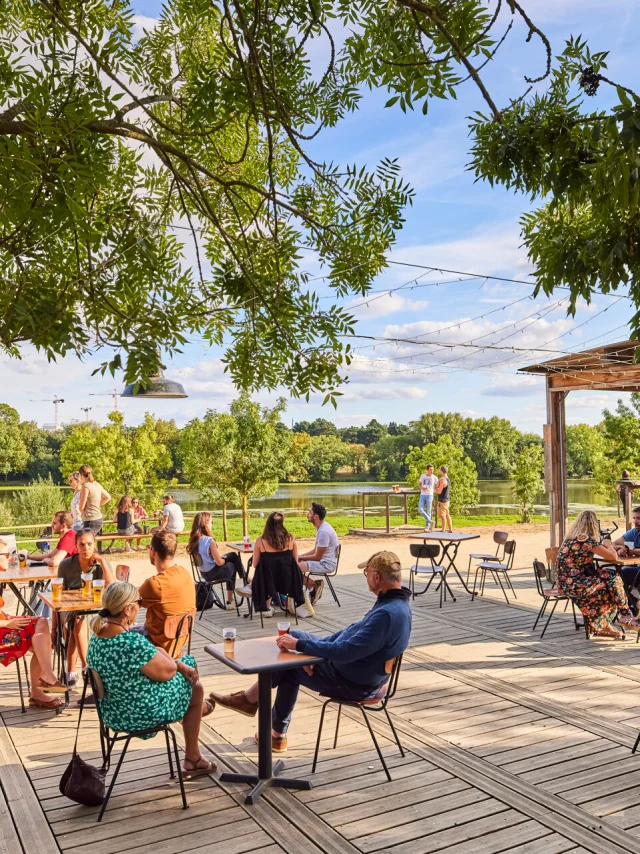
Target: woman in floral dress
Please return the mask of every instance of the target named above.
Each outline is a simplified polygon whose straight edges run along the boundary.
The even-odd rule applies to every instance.
[[[198,740],[201,718],[213,711],[215,703],[204,699],[204,691],[198,677],[195,659],[189,654],[176,661],[162,648],[157,648],[142,635],[128,630],[135,622],[140,602],[138,590],[127,582],[115,582],[105,589],[102,598],[102,609],[91,625],[94,633],[90,640],[87,659],[89,667],[100,675],[104,686],[104,696],[99,702],[104,723],[113,730],[128,732],[148,729],[163,723],[182,721],[185,740],[185,760],[183,770],[185,779],[212,773],[217,765],[201,756]]]
[[[622,639],[625,635],[611,624],[617,613],[619,623],[637,631],[640,625],[629,609],[622,581],[614,566],[599,565],[594,562],[594,555],[614,561],[618,558],[614,549],[600,544],[599,523],[594,511],[583,511],[577,517],[559,551],[557,561],[558,587],[576,603],[583,614],[592,635]]]

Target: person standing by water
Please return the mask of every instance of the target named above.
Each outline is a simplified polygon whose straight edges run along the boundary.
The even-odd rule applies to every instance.
[[[111,500],[111,496],[94,478],[92,467],[88,465],[82,465],[78,471],[78,478],[81,484],[81,493],[79,501],[79,506],[83,528],[90,530],[97,536],[101,533],[103,522],[102,507]]]
[[[438,496],[438,516],[442,524],[442,531],[453,532],[452,521],[450,513],[450,495],[451,483],[448,474],[448,467],[443,465],[440,469],[440,477],[435,487],[435,490]]]
[[[418,512],[425,520],[425,528],[428,532],[433,527],[432,516],[432,509],[434,489],[438,479],[434,474],[434,465],[428,464],[425,469],[425,471],[421,476],[419,481],[420,491],[420,495],[418,507]]]

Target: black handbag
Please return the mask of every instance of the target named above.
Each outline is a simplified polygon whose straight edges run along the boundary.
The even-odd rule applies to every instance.
[[[211,609],[215,603],[215,595],[209,584],[201,580],[196,583],[196,609],[199,611]]]
[[[84,685],[72,758],[61,778],[59,786],[62,795],[77,803],[87,806],[98,806],[103,803],[105,796],[105,780],[109,762],[103,762],[102,768],[97,768],[84,761],[77,753],[77,746],[82,715],[89,678],[85,678]]]

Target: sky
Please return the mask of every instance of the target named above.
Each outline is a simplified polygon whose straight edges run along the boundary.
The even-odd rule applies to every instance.
[[[371,418],[405,424],[427,411],[456,411],[475,417],[505,416],[522,430],[540,433],[545,419],[544,384],[539,378],[518,374],[517,367],[542,360],[541,354],[527,353],[526,348],[573,350],[626,339],[633,306],[620,290],[616,296],[597,295],[590,305],[580,305],[574,318],[566,316],[567,291],[558,291],[550,298],[531,299],[531,267],[521,243],[518,218],[531,207],[527,198],[475,181],[465,167],[468,161],[467,115],[484,107],[475,88],[466,83],[455,101],[431,102],[428,115],[383,108],[389,96],[385,89],[366,93],[358,110],[310,146],[311,155],[336,162],[372,166],[383,157],[397,157],[404,176],[416,193],[386,270],[373,284],[371,294],[342,301],[356,315],[358,335],[401,338],[419,336],[434,346],[387,345],[359,339],[354,342],[355,357],[337,409],[322,405],[322,395],[313,396],[309,401],[289,399],[286,422],[327,418],[342,426],[366,424]],[[0,374],[5,392],[0,399],[17,408],[22,419],[53,423],[53,396],[65,399],[59,410],[62,422],[91,418],[103,423],[113,406],[112,392],[122,390],[122,380],[91,375],[103,358],[99,353],[83,362],[69,356],[53,364],[28,346],[19,360],[0,355]],[[607,4],[585,0],[525,0],[523,5],[549,38],[556,54],[570,35],[583,34],[593,50],[610,50],[609,76],[633,88],[640,65],[635,39],[640,13],[640,0],[608,0]],[[128,424],[139,423],[147,409],[182,425],[211,408],[223,411],[238,393],[223,370],[220,351],[194,339],[167,364],[167,375],[183,383],[189,399],[154,401],[152,407],[134,399],[118,401]],[[540,44],[525,44],[526,32],[516,24],[496,58],[482,75],[498,105],[524,91],[524,75],[539,76],[545,59]],[[582,391],[568,397],[567,422],[597,424],[604,407],[614,407],[618,394]],[[162,5],[158,0],[132,0],[138,27],[152,27]],[[325,305],[333,297],[312,257],[305,264]],[[518,351],[479,351],[460,344],[498,344]],[[282,394],[282,390],[254,395],[266,405]],[[321,68],[325,46],[318,42],[311,58]]]

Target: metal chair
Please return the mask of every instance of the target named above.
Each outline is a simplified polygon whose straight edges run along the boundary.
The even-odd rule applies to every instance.
[[[474,581],[474,587],[472,595],[472,601],[474,600],[477,590],[477,585],[478,573],[481,572],[481,582],[479,594],[483,596],[486,577],[487,573],[490,572],[494,580],[500,587],[507,603],[509,603],[508,596],[500,578],[501,574],[504,577],[516,600],[517,596],[512,584],[509,574],[513,566],[516,547],[516,540],[506,542],[504,548],[504,552],[507,557],[506,563],[488,562],[482,562],[477,565]]]
[[[431,544],[410,544],[410,555],[417,560],[410,568],[410,584],[413,600],[418,595],[423,595],[428,591],[435,577],[440,577],[440,582],[437,589],[440,593],[440,609],[446,598],[447,590],[454,602],[457,601],[445,577],[445,566],[436,564],[435,559],[440,554],[440,546]],[[415,588],[416,575],[430,575],[429,581],[423,591],[416,593]],[[430,562],[422,566],[420,564],[421,558]]]
[[[341,550],[341,545],[339,544],[336,548],[336,565],[333,570],[325,572],[311,571],[306,573],[307,579],[310,579],[313,575],[321,579],[325,579],[334,599],[339,608],[341,606],[334,588],[331,581],[331,578],[336,576],[338,572]]]
[[[203,604],[206,604],[209,591],[212,594],[214,603],[219,608],[226,611],[226,580],[220,580],[212,581],[207,579],[202,575],[201,568],[203,564],[202,557],[198,554],[194,555],[190,555],[191,565],[196,591],[199,583],[207,585],[207,596],[204,597]],[[234,590],[234,601],[238,616],[240,616],[238,601]],[[218,595],[215,589],[216,585],[220,585],[221,591],[221,596]],[[199,620],[201,620],[205,610],[204,606],[200,610]]]
[[[117,581],[122,582],[128,582],[130,574],[130,567],[127,565],[118,564],[115,569],[115,574]]]
[[[316,771],[317,762],[325,714],[327,706],[333,703],[338,705],[338,713],[334,738],[333,749],[337,747],[342,706],[360,709],[385,772],[387,778],[390,783],[392,779],[368,717],[368,712],[384,712],[402,757],[404,758],[405,754],[397,733],[387,709],[388,704],[396,692],[402,660],[402,655],[386,663],[385,669],[389,668],[390,674],[389,680],[382,686],[374,697],[360,702],[342,700],[330,697],[323,703],[312,768],[312,774]]]
[[[552,588],[544,590],[543,579],[547,579],[547,568],[540,560],[533,560],[533,566],[538,594],[543,598],[543,602],[533,627],[534,632],[540,619],[544,616],[549,602],[553,602],[553,606],[547,619],[541,634],[542,639],[555,612],[558,602],[565,602],[567,606],[570,602],[572,608],[574,623],[577,631],[581,628],[577,620],[574,602],[565,594],[556,591]]]
[[[21,659],[16,660],[17,676],[20,695],[21,709],[22,714],[26,713],[26,708],[23,687],[20,666],[20,662],[23,661],[24,670],[24,674],[26,682],[27,694],[30,694],[30,685],[27,665],[26,660],[26,656],[22,656]]]
[[[489,562],[495,561],[500,562],[504,562],[505,558],[504,548],[509,536],[507,532],[495,531],[493,535],[493,540],[497,545],[495,554],[479,553],[470,553],[466,581],[467,587],[469,582],[471,563],[474,560]],[[502,554],[499,553],[502,546]]]
[[[97,671],[88,669],[88,677],[96,703],[99,723],[101,748],[104,765],[108,769],[113,748],[117,741],[123,741],[124,745],[114,772],[98,817],[97,822],[101,821],[109,800],[130,742],[134,738],[141,738],[154,733],[164,732],[170,772],[170,777],[174,778],[173,758],[175,761],[184,809],[188,808],[177,743],[175,735],[169,723],[164,723],[157,726],[142,730],[127,732],[112,731],[104,722],[100,708],[100,702],[105,696],[105,690],[101,677]],[[173,747],[174,758],[171,751],[170,736]]]
[[[547,547],[545,550],[545,555],[547,562],[547,579],[553,584],[555,584],[557,575],[556,564],[559,551],[559,547]]]
[[[183,638],[187,638],[187,653],[190,653],[195,611],[190,611],[185,614],[166,617],[163,630],[165,637],[175,640],[169,654],[175,659],[177,653],[184,648],[184,644],[179,647],[180,642]]]

